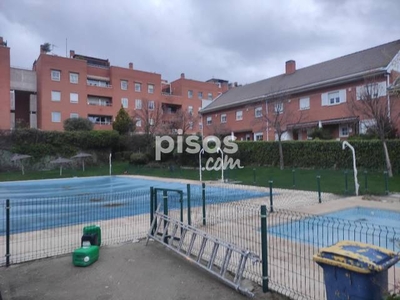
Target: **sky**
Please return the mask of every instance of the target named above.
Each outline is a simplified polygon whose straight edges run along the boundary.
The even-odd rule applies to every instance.
[[[117,0],[110,1],[85,0],[0,0],[0,33],[11,48],[11,65],[29,68],[38,56],[40,45],[47,42],[54,45],[52,51],[55,55],[64,56],[72,49],[79,54],[109,59],[112,65],[127,67],[129,62],[133,62],[135,69],[163,74],[161,78],[172,81],[178,78],[184,72],[187,78],[204,81],[214,77],[242,84],[250,83],[283,73],[285,69],[285,62],[292,59],[296,61],[297,69],[395,40],[400,39],[400,0],[281,0],[277,1],[257,0]]]

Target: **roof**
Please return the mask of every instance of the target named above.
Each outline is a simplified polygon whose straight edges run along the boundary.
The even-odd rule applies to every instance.
[[[339,80],[353,80],[372,71],[379,71],[383,72],[396,55],[400,50],[400,39],[392,42],[347,55],[297,70],[291,74],[283,74],[253,83],[231,89],[226,92],[216,99],[202,110],[203,113],[220,110],[220,109],[235,106],[254,101],[258,101],[269,96],[280,94],[299,92],[303,90],[309,90],[320,87],[339,82]]]

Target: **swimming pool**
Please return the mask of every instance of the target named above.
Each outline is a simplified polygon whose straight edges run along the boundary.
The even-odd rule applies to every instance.
[[[400,251],[400,212],[362,207],[356,207],[319,216],[306,217],[279,225],[270,227],[269,232],[276,236],[292,240],[293,241],[311,244],[318,247],[327,247],[341,240],[348,240],[361,242],[383,247],[392,250],[396,252]]]
[[[149,213],[150,198],[149,187],[183,190],[183,207],[187,207],[187,185],[183,183],[158,180],[112,176],[98,177],[74,178],[65,179],[6,182],[0,183],[0,235],[5,235],[5,199],[10,199],[11,207],[10,213],[11,233],[16,233],[39,230],[112,219]],[[206,185],[206,204],[222,203],[269,196],[269,193],[252,190],[246,190],[238,188]],[[191,184],[191,207],[201,206],[201,184]],[[180,205],[178,194],[172,193],[169,197],[169,209],[178,209]]]

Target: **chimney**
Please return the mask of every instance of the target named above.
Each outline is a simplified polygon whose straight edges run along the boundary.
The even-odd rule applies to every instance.
[[[293,60],[288,60],[290,61],[286,61],[286,73],[287,75],[295,73],[296,69],[296,62]]]
[[[129,64],[129,69],[133,69],[133,63],[131,61]]]
[[[73,58],[75,54],[75,51],[74,50],[70,50],[70,58]]]
[[[185,77],[185,73],[181,73],[181,78],[184,79]]]

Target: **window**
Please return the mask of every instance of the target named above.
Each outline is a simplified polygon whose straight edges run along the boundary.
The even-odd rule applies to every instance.
[[[306,97],[308,98],[300,98],[299,101],[299,106],[300,110],[306,110],[310,109],[310,98]]]
[[[135,99],[135,109],[142,109],[142,100],[140,99]]]
[[[237,122],[238,120],[242,120],[243,118],[243,111],[236,111],[236,118]]]
[[[226,123],[227,121],[227,115],[225,114],[221,114],[221,123]]]
[[[70,118],[79,118],[79,114],[77,113],[70,113]]]
[[[356,96],[357,100],[361,100],[374,99],[385,96],[387,95],[387,91],[386,84],[385,82],[373,82],[375,83],[370,83],[366,85],[356,87]]]
[[[349,135],[349,126],[347,125],[339,125],[339,137],[348,137]]]
[[[262,107],[259,107],[255,108],[255,117],[258,118],[262,117]]]
[[[206,119],[206,123],[207,125],[211,125],[212,123],[212,117],[210,116],[209,115]]]
[[[154,101],[149,101],[148,104],[148,109],[150,110],[154,110],[155,104],[154,106]]]
[[[376,125],[376,121],[373,119],[367,119],[360,121],[360,128],[359,133],[362,134],[366,134],[369,128],[374,127],[372,126]]]
[[[191,115],[193,115],[193,106],[188,106],[188,113]]]
[[[142,122],[140,118],[136,118],[136,127],[141,127],[142,126]]]
[[[110,125],[112,122],[112,116],[106,116],[92,115],[88,115],[88,119],[93,123],[95,124],[106,125]]]
[[[275,103],[274,108],[275,113],[282,113],[283,111],[283,102],[277,102],[279,103]]]
[[[121,104],[123,108],[128,108],[128,98],[121,98]]]
[[[52,91],[51,94],[51,100],[54,101],[60,101],[61,99],[61,92],[57,91]]]
[[[203,99],[203,92],[198,92],[198,97],[199,99]]]
[[[148,93],[153,94],[154,92],[154,84],[148,84]]]
[[[73,103],[78,103],[79,99],[79,97],[77,93],[70,93],[70,102]]]
[[[149,120],[149,124],[150,126],[154,126],[154,119],[150,118]]]
[[[212,93],[208,93],[208,100],[212,100],[213,98],[213,97]]]
[[[135,92],[141,92],[142,86],[142,84],[137,82],[135,84]]]
[[[192,98],[193,96],[193,91],[192,90],[188,90],[188,98]]]
[[[60,77],[61,73],[59,70],[51,70],[51,79],[54,81],[60,81]]]
[[[262,141],[263,139],[263,133],[261,132],[257,132],[259,133],[254,133],[254,140],[257,141]]]
[[[123,90],[127,90],[128,88],[128,81],[124,80],[121,80],[121,89]]]
[[[328,96],[329,104],[336,104],[340,103],[340,96],[339,92],[330,92],[332,93],[328,93]]]
[[[57,122],[57,123],[61,122],[61,113],[59,112],[52,112],[51,114],[52,122]]]
[[[193,128],[193,122],[189,122],[189,129],[192,130]]]
[[[72,73],[72,72],[68,75],[70,75],[70,83],[77,84],[78,84],[79,80],[79,74],[77,73]]]

